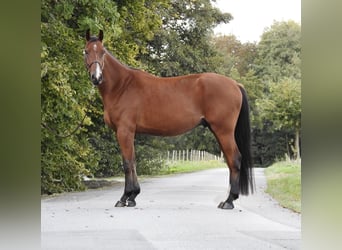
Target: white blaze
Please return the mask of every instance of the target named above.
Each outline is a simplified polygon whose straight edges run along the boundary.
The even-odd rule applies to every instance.
[[[96,63],[95,77],[98,79],[100,78],[101,74],[101,69],[99,65],[99,63]]]
[[[96,63],[95,77],[98,79],[100,78],[102,71],[101,73],[101,69],[99,63]],[[94,44],[93,48],[96,53],[97,47],[97,46],[98,45]]]

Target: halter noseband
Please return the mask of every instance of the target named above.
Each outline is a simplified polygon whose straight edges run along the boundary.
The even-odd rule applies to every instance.
[[[96,64],[100,64],[99,65],[102,71],[104,67],[104,62],[102,66],[101,64],[102,63],[97,60],[94,61],[89,64],[86,64],[86,65],[89,70],[92,65],[98,63]]]

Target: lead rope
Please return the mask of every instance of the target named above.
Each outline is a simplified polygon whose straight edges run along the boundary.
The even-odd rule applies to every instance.
[[[54,129],[50,127],[50,126],[45,123],[41,122],[41,127],[42,127],[50,131],[50,132],[58,137],[62,138],[66,138],[71,136],[77,132],[77,130],[79,130],[81,126],[83,126],[85,118],[86,118],[87,114],[85,113],[81,121],[76,127],[76,128],[69,133],[68,134],[64,134],[64,135],[59,133]],[[93,91],[93,89],[91,93],[95,93]]]
[[[58,137],[62,138],[66,138],[69,137],[77,132],[78,129],[82,126],[87,115],[85,114],[82,120],[81,121],[73,131],[68,134],[64,135],[59,134],[55,129],[53,129],[45,123],[41,122],[41,126],[47,129],[51,132]]]
[[[62,135],[56,132],[56,130],[50,127],[45,123],[41,122],[41,126],[47,129],[55,135],[61,138],[65,138],[69,137],[75,133],[76,133],[78,129],[82,126],[84,121],[86,117],[86,113],[78,125],[73,131],[66,135]],[[89,68],[90,68],[92,64],[97,63],[101,66],[101,63],[99,61],[95,60],[95,61],[88,65],[86,62],[86,67]],[[106,54],[106,52],[103,56],[103,64],[101,69],[103,72],[104,64],[104,57]]]

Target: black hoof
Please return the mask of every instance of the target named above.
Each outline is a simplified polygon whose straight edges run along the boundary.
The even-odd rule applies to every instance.
[[[218,206],[218,208],[225,209],[233,209],[234,207],[233,203],[231,202],[230,202],[224,201],[226,202],[221,202]]]
[[[127,203],[127,207],[135,207],[136,206],[136,202],[134,200],[132,201],[128,200]]]
[[[127,204],[119,200],[115,205],[115,207],[125,207],[126,205]]]

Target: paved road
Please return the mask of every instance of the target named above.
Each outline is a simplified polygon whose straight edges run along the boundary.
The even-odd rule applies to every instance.
[[[255,169],[257,192],[252,196],[243,196],[235,203],[235,210],[223,210],[216,208],[219,202],[226,198],[228,181],[228,169],[222,169],[207,170],[195,173],[170,176],[159,178],[149,178],[141,181],[142,193],[136,198],[137,206],[133,208],[115,208],[114,205],[120,196],[123,190],[122,184],[99,190],[91,190],[84,192],[64,194],[53,198],[42,199],[41,210],[42,249],[61,249],[65,250],[82,249],[117,249],[121,250],[128,249],[168,249],[172,250],[181,249],[244,249],[300,249],[301,235],[301,216],[282,208],[263,191],[266,185],[263,169]]]

